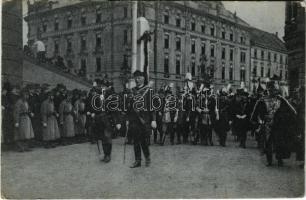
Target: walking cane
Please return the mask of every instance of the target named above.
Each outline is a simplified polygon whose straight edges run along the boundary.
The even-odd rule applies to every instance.
[[[99,154],[100,156],[101,154],[101,153],[99,145],[99,140],[97,138],[96,142]]]
[[[126,128],[124,140],[124,144],[123,159],[123,164],[125,164],[126,152],[127,135],[129,127],[130,126],[126,124]]]

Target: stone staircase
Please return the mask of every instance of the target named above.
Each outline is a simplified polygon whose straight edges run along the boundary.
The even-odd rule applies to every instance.
[[[36,60],[36,59],[33,58],[25,55],[23,57],[23,82],[26,83],[35,83],[42,84],[47,83],[52,86],[55,86],[60,83],[65,85],[68,89],[83,89],[87,90],[91,88],[92,85],[90,81],[85,79],[85,78],[66,72],[65,72],[54,65],[47,63],[42,63],[38,64]]]

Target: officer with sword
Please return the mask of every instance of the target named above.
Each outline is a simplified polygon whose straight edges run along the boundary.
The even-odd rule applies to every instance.
[[[94,123],[93,128],[96,139],[97,145],[100,154],[100,147],[99,142],[101,139],[104,156],[104,158],[100,161],[107,163],[111,161],[112,143],[112,135],[114,130],[114,126],[115,124],[117,130],[120,130],[121,126],[119,117],[119,113],[116,111],[112,111],[107,109],[103,109],[109,98],[113,93],[111,89],[111,85],[109,82],[103,81],[102,80],[100,91],[97,91],[99,95],[94,96],[92,99],[92,103],[93,109],[96,111],[93,113]]]
[[[136,85],[132,90],[133,95],[129,100],[127,114],[127,118],[126,123],[129,129],[129,131],[133,132],[134,150],[135,158],[135,162],[129,167],[134,168],[141,167],[141,151],[143,152],[145,159],[145,164],[148,168],[151,162],[148,140],[148,136],[149,138],[152,131],[151,127],[154,129],[157,127],[156,122],[156,117],[155,112],[150,110],[150,93],[152,90],[150,86],[144,84],[145,78],[145,73],[138,70],[133,73]]]

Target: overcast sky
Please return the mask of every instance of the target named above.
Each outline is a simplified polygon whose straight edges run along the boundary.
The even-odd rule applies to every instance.
[[[279,38],[280,36],[281,40],[284,34],[285,12],[285,2],[277,2],[279,1],[273,2],[254,2],[228,1],[224,1],[223,3],[226,9],[231,10],[229,11],[235,12],[236,10],[237,15],[248,23],[252,26],[272,33],[278,32]],[[24,43],[26,43],[27,31],[26,23],[24,23],[24,27],[23,32]],[[25,0],[23,5],[24,9],[24,16],[26,13],[26,0]]]
[[[276,1],[274,2],[269,2],[265,1],[259,2],[252,2],[226,1],[222,1],[226,9],[235,12],[236,10],[237,15],[252,26],[272,33],[278,32],[278,35],[281,40],[284,35],[285,15],[285,2]]]

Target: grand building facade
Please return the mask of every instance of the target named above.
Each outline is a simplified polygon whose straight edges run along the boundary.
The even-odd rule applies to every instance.
[[[273,34],[254,28],[250,28],[251,38],[251,60],[250,64],[251,72],[251,84],[253,89],[254,83],[260,81],[263,87],[265,87],[265,83],[267,78],[271,78],[275,75],[278,76],[281,85],[287,86],[288,74],[288,60],[287,51],[285,45],[278,37],[277,33]]]
[[[199,79],[202,70],[209,67],[214,78],[214,83],[217,88],[230,84],[236,89],[243,81],[247,88],[251,88],[253,79],[257,78],[257,74],[252,74],[253,65],[257,62],[262,63],[251,54],[256,49],[263,49],[266,53],[270,51],[280,56],[286,61],[286,51],[282,49],[270,49],[252,41],[252,27],[241,19],[237,15],[226,10],[221,2],[181,1],[159,1],[155,2],[145,1],[138,1],[138,16],[142,16],[147,19],[154,34],[150,43],[149,58],[150,78],[154,80],[156,89],[171,81],[177,86],[182,87],[186,72],[191,73],[194,80]],[[106,74],[114,81],[115,87],[120,88],[122,84],[122,69],[131,67],[132,2],[118,1],[71,1],[67,0],[54,2],[45,0],[28,4],[29,12],[26,19],[29,29],[28,38],[30,42],[39,37],[47,46],[47,56],[51,57],[59,55],[65,58],[67,65],[72,69],[72,73],[76,73],[80,70],[84,72],[86,77],[90,80],[101,77]],[[264,70],[268,70],[269,63],[264,61]],[[277,67],[271,66],[271,77]]]
[[[291,2],[287,1],[286,4],[285,32],[284,40],[288,51],[288,56],[289,76],[288,80],[291,92],[295,89],[305,85],[305,7],[302,7],[301,2],[297,2],[293,1]]]

